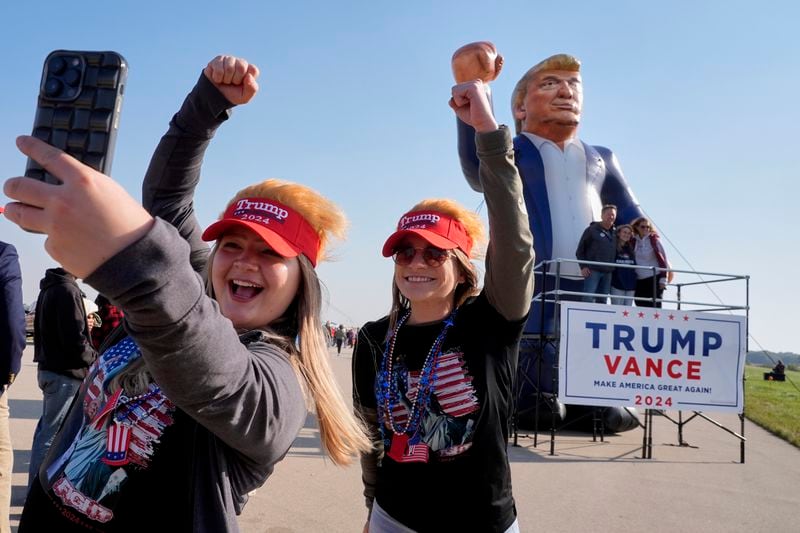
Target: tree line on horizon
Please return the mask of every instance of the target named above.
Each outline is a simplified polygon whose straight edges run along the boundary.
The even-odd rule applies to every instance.
[[[776,352],[754,351],[747,352],[746,360],[746,364],[755,365],[768,366],[773,367],[779,359],[787,366],[800,367],[800,354],[789,352]]]

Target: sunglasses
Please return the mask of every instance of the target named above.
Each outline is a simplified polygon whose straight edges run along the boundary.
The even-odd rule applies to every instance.
[[[401,266],[407,266],[412,263],[418,252],[422,252],[422,257],[426,264],[431,267],[439,267],[451,256],[450,251],[431,246],[424,248],[416,248],[412,246],[403,246],[395,249],[392,256],[395,263]]]

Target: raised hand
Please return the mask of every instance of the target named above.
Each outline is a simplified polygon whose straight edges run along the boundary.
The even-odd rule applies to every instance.
[[[454,77],[457,84],[476,79],[479,79],[485,83],[489,83],[498,77],[503,65],[503,57],[497,51],[493,43],[486,41],[480,41],[464,45],[454,52],[451,62]]]
[[[258,67],[249,63],[244,59],[226,55],[219,55],[210,61],[204,70],[204,74],[233,105],[240,105],[249,102],[259,90],[257,79],[260,73]]]
[[[153,223],[153,217],[115,181],[85,165],[58,149],[33,137],[21,136],[16,140],[19,150],[37,162],[50,173],[62,181],[62,185],[54,185],[23,177],[9,178],[4,185],[4,194],[17,201],[6,206],[5,217],[23,228],[46,234],[45,248],[49,255],[78,278],[85,278],[110,258],[145,235]]]
[[[486,132],[498,129],[498,125],[494,118],[484,85],[481,80],[478,79],[458,84],[452,88],[452,96],[449,102],[450,107],[454,110],[459,119],[471,126],[478,132]]]

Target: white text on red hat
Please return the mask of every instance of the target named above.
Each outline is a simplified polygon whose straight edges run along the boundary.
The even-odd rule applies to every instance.
[[[435,225],[441,219],[438,215],[430,213],[424,213],[411,216],[403,216],[400,221],[399,225],[400,229],[409,229],[413,227],[427,227],[428,223]]]
[[[256,202],[246,199],[242,199],[237,202],[236,207],[233,213],[234,216],[239,216],[243,215],[247,212],[259,211],[267,213],[280,222],[283,222],[288,216],[288,211],[282,208],[267,202]]]

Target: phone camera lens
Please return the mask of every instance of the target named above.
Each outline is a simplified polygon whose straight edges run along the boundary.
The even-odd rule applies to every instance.
[[[80,80],[80,72],[76,69],[72,68],[68,69],[64,75],[64,81],[69,85],[73,87],[77,85]]]
[[[44,90],[46,96],[50,97],[54,97],[58,96],[61,91],[62,87],[62,82],[55,78],[48,78],[45,84]]]
[[[65,60],[61,57],[53,57],[49,62],[48,68],[51,73],[56,74],[61,74],[65,68],[66,64]]]
[[[66,98],[70,98],[74,96],[76,92],[76,89],[72,87],[66,87],[64,91],[64,95]]]

